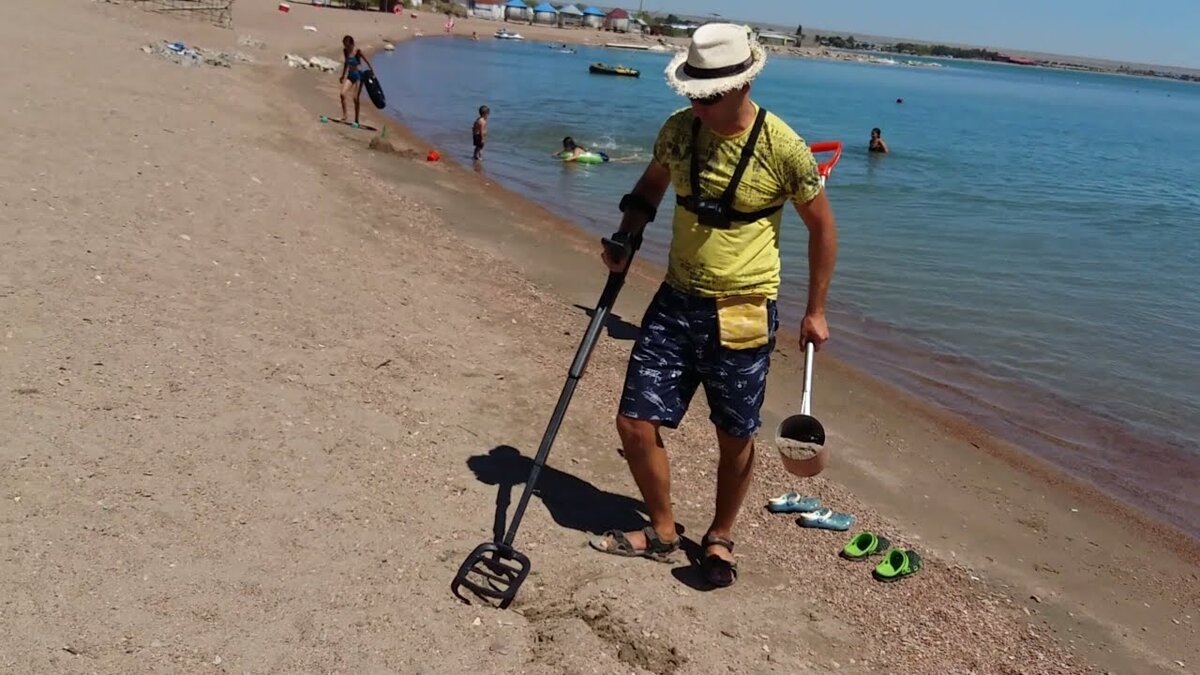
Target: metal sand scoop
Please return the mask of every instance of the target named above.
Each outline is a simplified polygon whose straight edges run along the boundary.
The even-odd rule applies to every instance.
[[[811,414],[811,399],[814,353],[814,344],[808,341],[805,346],[805,365],[800,414],[789,416],[778,425],[776,432],[776,447],[780,448],[783,444],[800,444],[820,448],[812,457],[801,459],[789,457],[780,450],[780,458],[785,468],[793,474],[802,477],[811,477],[820,473],[825,467],[829,453],[825,447],[826,435],[823,425]]]
[[[828,450],[824,447],[826,438],[824,427],[811,413],[811,396],[814,352],[815,348],[811,341],[805,344],[805,367],[800,414],[788,417],[776,428],[776,449],[783,444],[796,444],[819,447],[818,452],[810,458],[795,459],[780,452],[781,461],[788,471],[800,477],[811,477],[820,473],[825,467],[828,457]],[[814,154],[833,153],[831,158],[818,164],[821,188],[824,188],[842,154],[842,143],[838,141],[827,141],[810,144],[810,149]]]
[[[626,272],[611,272],[569,370],[568,376],[545,432],[509,527],[501,540],[484,543],[475,548],[462,564],[452,582],[451,591],[462,599],[460,588],[466,588],[478,596],[499,601],[498,607],[503,609],[509,606],[529,573],[531,564],[529,558],[514,548],[513,543],[527,507],[576,388],[585,371],[590,356],[625,280]],[[628,239],[623,239],[616,235],[611,239],[606,238],[601,241],[612,260],[632,259],[641,242],[640,232]]]

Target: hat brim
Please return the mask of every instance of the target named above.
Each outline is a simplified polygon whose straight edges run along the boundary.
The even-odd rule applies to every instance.
[[[738,74],[720,78],[701,79],[687,75],[684,71],[687,59],[687,51],[676,55],[665,69],[666,79],[671,88],[681,95],[693,99],[714,96],[736,90],[749,83],[762,71],[766,61],[766,53],[762,46],[755,41],[751,41],[750,48],[753,61],[748,69]]]

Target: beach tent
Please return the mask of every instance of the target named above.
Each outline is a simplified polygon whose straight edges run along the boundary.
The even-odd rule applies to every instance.
[[[630,15],[626,10],[618,8],[612,10],[605,16],[604,23],[604,27],[609,30],[616,32],[629,32],[630,26]]]
[[[559,10],[559,26],[572,25],[578,26],[582,24],[584,13],[576,5],[571,4],[564,7]]]
[[[533,9],[533,19],[535,23],[550,25],[556,24],[558,19],[558,11],[548,2],[542,2]]]
[[[490,20],[499,20],[503,19],[505,10],[503,0],[474,0],[470,11],[473,16]]]
[[[593,6],[590,6],[583,10],[583,25],[587,27],[598,28],[602,27],[605,17],[605,13],[601,10]]]
[[[523,0],[509,0],[505,6],[505,21],[512,19],[521,20],[528,20],[530,17],[530,10]]]

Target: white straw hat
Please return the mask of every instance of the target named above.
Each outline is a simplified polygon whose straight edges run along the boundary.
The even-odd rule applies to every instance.
[[[765,49],[751,36],[750,30],[745,26],[725,23],[710,23],[695,29],[688,52],[676,56],[666,68],[666,78],[671,87],[681,95],[691,98],[704,98],[736,90],[753,80],[763,69],[766,59]]]

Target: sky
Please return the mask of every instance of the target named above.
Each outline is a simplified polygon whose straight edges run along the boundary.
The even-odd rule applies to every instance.
[[[719,13],[731,19],[788,25],[804,25],[833,31],[964,44],[1154,64],[1200,68],[1200,0],[911,0],[741,0],[735,3],[728,0],[624,0],[631,9],[642,1],[646,10],[696,15]]]

